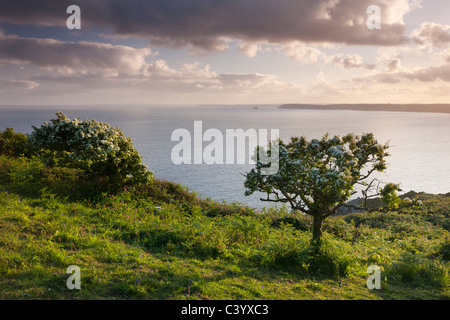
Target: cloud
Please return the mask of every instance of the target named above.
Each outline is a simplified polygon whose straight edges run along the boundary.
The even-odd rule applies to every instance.
[[[246,55],[246,56],[251,58],[256,56],[256,55],[260,50],[261,52],[261,46],[259,43],[253,42],[249,42],[243,41],[245,42],[240,42],[238,49],[238,51]]]
[[[250,73],[222,73],[208,79],[203,79],[203,82],[197,82],[196,89],[201,89],[204,91],[213,91],[224,94],[225,93],[230,94],[234,96],[239,95],[253,96],[278,94],[289,93],[296,91],[302,90],[302,86],[293,83],[281,81],[277,76],[272,74]]]
[[[385,72],[369,75],[355,79],[353,80],[361,82],[370,82],[390,84],[399,83],[403,80],[426,82],[428,83],[438,81],[450,82],[450,63],[437,66],[431,66],[422,68],[410,69],[410,70],[403,68],[396,72]]]
[[[436,57],[440,58],[449,63],[450,63],[450,48],[448,48],[446,49],[441,51],[435,54]]]
[[[382,30],[369,30],[366,26],[367,8],[373,4],[373,0],[286,0],[282,1],[264,0],[223,0],[219,1],[199,0],[156,0],[152,1],[134,0],[121,1],[113,0],[98,1],[78,0],[77,5],[81,7],[82,28],[93,28],[121,36],[130,36],[148,39],[152,44],[173,47],[199,48],[208,51],[219,51],[228,49],[227,38],[252,43],[263,42],[279,44],[297,41],[308,43],[326,42],[356,45],[396,45],[406,41],[403,17],[416,7],[416,1],[400,0],[378,0],[377,5],[381,8]],[[0,1],[0,19],[5,22],[20,24],[48,25],[65,27],[67,16],[65,10],[70,3],[66,1],[58,1],[44,0],[37,2],[33,0],[18,1]],[[245,45],[240,50],[252,56],[256,50],[255,45]]]
[[[402,68],[401,64],[401,60],[399,59],[395,59],[390,61],[387,63],[387,71],[390,72],[394,72],[400,70]]]
[[[51,39],[27,38],[0,33],[0,62],[19,66],[34,65],[48,71],[54,71],[58,73],[37,77],[42,80],[54,78],[60,81],[64,77],[72,77],[76,83],[77,79],[89,77],[97,79],[119,77],[125,80],[133,78],[142,80],[148,78],[162,81],[172,79],[184,80],[216,77],[216,73],[212,71],[210,65],[201,67],[199,62],[183,64],[179,70],[171,68],[164,59],[151,60],[155,57],[150,48],[137,49],[127,46],[83,41],[77,42],[68,42]]]
[[[313,63],[317,63],[322,60],[326,58],[326,55],[319,50],[310,46],[308,46],[300,42],[297,41],[284,45],[282,49],[287,57],[293,60],[298,61],[305,64]]]
[[[445,25],[429,22],[425,22],[420,25],[420,27],[414,30],[411,35],[412,40],[419,44],[423,45],[439,47],[447,47],[450,43],[450,25]]]
[[[411,80],[415,80],[425,82],[431,82],[439,80],[450,82],[450,64],[445,64],[445,65],[429,67],[407,72],[402,72],[397,74],[397,76]]]
[[[199,78],[208,79],[217,77],[217,73],[212,70],[210,65],[205,65],[202,69],[199,62],[195,62],[188,64],[190,63],[183,64],[181,68],[180,69],[181,73],[184,78],[196,79]]]
[[[20,91],[25,89],[26,90],[32,90],[38,87],[39,85],[37,82],[33,81],[26,80],[6,79],[0,79],[0,91],[7,92],[11,90]]]
[[[54,92],[57,88],[64,88],[63,91],[83,92],[84,95],[90,92],[104,93],[114,91],[116,94],[130,89],[138,92],[155,93],[160,94],[169,92],[173,95],[178,95],[182,93],[224,92],[249,95],[287,92],[299,88],[295,84],[280,81],[276,75],[256,73],[227,73],[219,74],[213,70],[209,64],[203,65],[196,61],[182,64],[179,68],[172,67],[163,59],[157,59],[149,48],[136,49],[128,46],[89,42],[84,41],[76,42],[68,42],[51,39],[27,38],[11,35],[6,35],[0,32],[0,62],[11,65],[17,65],[23,70],[22,79],[0,79],[0,84],[2,88],[9,92],[13,90],[32,90],[39,87],[41,93],[47,90]]]
[[[394,72],[402,70],[402,60],[405,54],[409,54],[415,50],[411,47],[382,47],[377,50],[378,55],[377,60],[378,65],[384,66],[387,72]]]
[[[138,74],[143,72],[148,67],[145,61],[146,57],[151,56],[151,52],[150,48],[138,49],[126,46],[82,41],[74,43],[51,39],[27,38],[11,35],[0,34],[0,62],[21,65],[32,64],[41,67],[55,69],[60,72],[69,74],[86,73],[102,73],[106,75],[116,75],[120,73],[127,74]]]
[[[346,54],[345,56],[341,54],[337,54],[327,58],[327,61],[335,64],[338,65],[344,69],[363,68],[370,70],[376,69],[374,68],[377,67],[373,64],[368,64],[363,62],[363,57],[358,54]]]
[[[362,68],[372,70],[376,67],[374,64],[370,64],[363,62],[363,57],[358,54],[340,54],[328,55],[316,48],[297,41],[282,46],[282,47],[277,49],[277,51],[282,51],[288,58],[301,63],[304,64],[330,63],[338,66],[344,69],[349,69]]]

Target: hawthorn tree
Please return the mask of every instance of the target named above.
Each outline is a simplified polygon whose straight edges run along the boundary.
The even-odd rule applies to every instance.
[[[33,131],[28,137],[28,143],[35,153],[39,155],[45,164],[62,166],[82,169],[94,177],[108,179],[109,183],[117,185],[126,184],[144,183],[152,179],[152,174],[141,160],[141,156],[132,144],[131,138],[125,136],[121,130],[108,124],[92,120],[70,119],[59,111],[57,118],[45,123],[39,128],[33,126]]]
[[[294,210],[312,216],[313,220],[313,241],[320,241],[322,237],[322,223],[328,217],[336,213],[341,206],[370,211],[376,210],[368,207],[368,199],[379,197],[386,206],[375,209],[382,210],[389,210],[398,208],[402,202],[397,193],[400,185],[388,183],[381,188],[379,180],[369,177],[376,171],[381,172],[385,170],[388,144],[380,145],[371,133],[360,136],[349,134],[342,137],[336,136],[329,138],[328,133],[320,140],[314,139],[309,141],[304,137],[292,137],[289,143],[285,144],[280,138],[278,142],[279,162],[279,171],[273,175],[262,175],[261,171],[266,165],[259,161],[255,161],[256,165],[246,176],[244,184],[246,188],[245,195],[250,195],[256,192],[262,192],[268,196],[261,201],[268,201],[286,203]],[[358,192],[355,188],[359,185],[363,198],[362,204],[355,206],[347,203],[350,197]],[[254,157],[258,155],[258,147]]]

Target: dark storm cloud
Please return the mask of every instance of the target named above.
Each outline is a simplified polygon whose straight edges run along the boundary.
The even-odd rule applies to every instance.
[[[24,1],[0,1],[0,21],[16,24],[51,25],[64,27],[67,18],[66,9],[68,5],[75,4],[81,7],[82,28],[94,27],[99,30],[117,35],[141,37],[150,40],[152,44],[156,44],[174,47],[190,46],[207,50],[222,50],[226,48],[226,39],[237,39],[247,41],[264,41],[272,43],[282,43],[291,41],[314,42],[327,42],[351,44],[395,45],[405,41],[404,33],[405,27],[402,18],[410,9],[408,0],[379,0],[375,2],[381,8],[382,20],[382,30],[369,30],[366,25],[368,7],[374,4],[373,0],[218,0],[164,0],[142,1],[138,0],[76,1],[22,0]]]

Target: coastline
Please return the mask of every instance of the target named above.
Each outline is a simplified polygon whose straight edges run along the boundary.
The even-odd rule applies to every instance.
[[[441,113],[450,114],[450,104],[332,104],[326,105],[304,104],[283,104],[278,107],[280,109],[299,109],[322,110],[342,110],[365,111],[377,111],[400,112],[418,112],[437,113]]]

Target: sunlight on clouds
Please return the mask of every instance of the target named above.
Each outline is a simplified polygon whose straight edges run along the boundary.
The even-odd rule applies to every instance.
[[[123,1],[109,0],[98,2],[78,0],[82,9],[83,29],[75,34],[58,28],[64,24],[63,5],[44,0],[41,6],[32,5],[33,1],[23,0],[23,5],[6,1],[0,2],[0,19],[5,23],[0,30],[0,83],[4,101],[18,101],[24,97],[19,93],[28,92],[31,102],[35,96],[44,101],[53,97],[57,100],[58,94],[97,99],[148,100],[193,103],[221,101],[226,103],[255,102],[281,103],[285,101],[324,102],[388,99],[398,102],[402,99],[434,100],[447,101],[446,90],[450,81],[450,25],[438,23],[432,19],[420,20],[420,11],[426,6],[426,12],[441,11],[444,2],[430,2],[418,0],[291,0],[279,1],[269,0],[247,1],[235,0],[211,2],[207,5],[201,0],[191,0],[182,4],[174,0],[157,0],[145,2],[134,0]],[[367,9],[371,4],[381,7],[381,30],[369,30],[366,25]],[[35,28],[44,24],[53,28]]]
[[[313,63],[317,63],[327,56],[319,50],[315,48],[308,46],[303,43],[295,41],[288,44],[284,45],[282,49],[287,57],[293,60],[298,61],[305,64]]]

